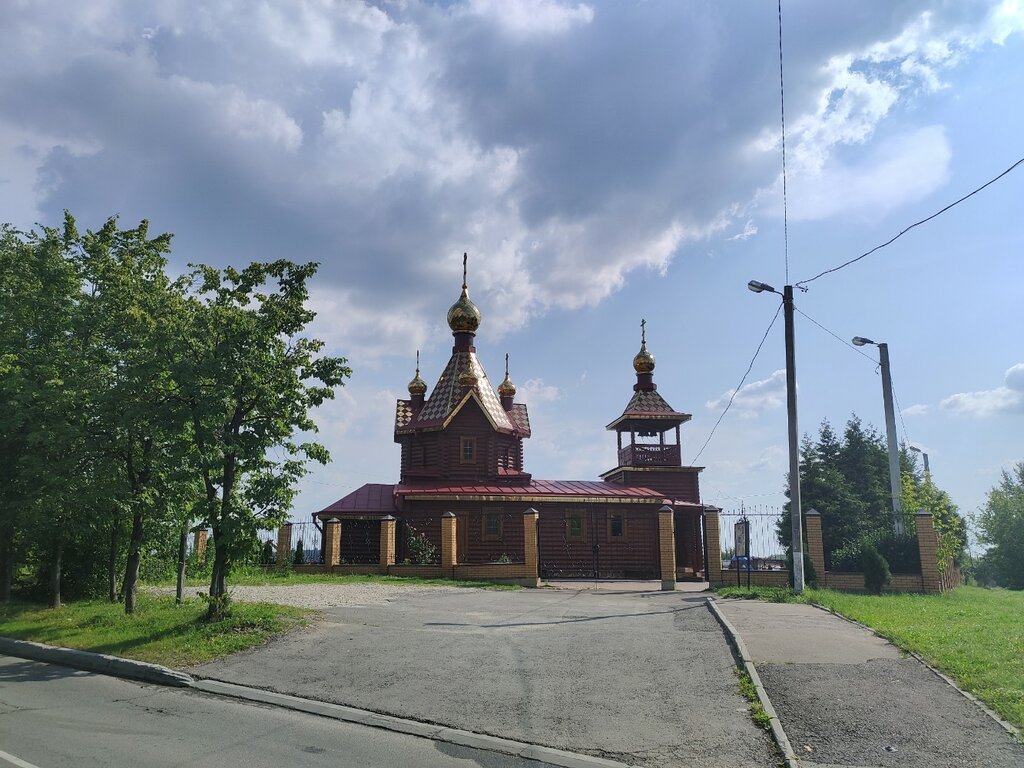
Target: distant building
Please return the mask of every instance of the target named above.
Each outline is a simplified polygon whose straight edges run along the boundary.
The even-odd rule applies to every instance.
[[[601,481],[554,481],[534,479],[524,466],[524,441],[532,435],[527,405],[515,402],[516,389],[509,376],[507,355],[505,377],[495,392],[476,355],[475,336],[482,314],[470,299],[464,271],[462,293],[446,316],[454,338],[452,355],[429,395],[417,361],[416,374],[408,386],[409,398],[397,400],[393,439],[402,446],[398,484],[367,484],[313,515],[322,520],[338,518],[342,521],[341,559],[346,563],[377,562],[380,520],[390,514],[398,519],[397,559],[400,563],[412,557],[410,536],[422,537],[440,547],[441,515],[450,511],[457,517],[458,563],[523,562],[524,511],[537,509],[539,577],[657,578],[659,574],[658,510],[668,504],[674,511],[677,578],[697,578],[703,574],[702,514],[698,478],[701,468],[681,465],[680,427],[691,415],[675,411],[658,392],[652,376],[656,364],[642,332],[641,349],[632,362],[638,379],[624,411],[606,427],[617,435],[617,466],[601,475]]]

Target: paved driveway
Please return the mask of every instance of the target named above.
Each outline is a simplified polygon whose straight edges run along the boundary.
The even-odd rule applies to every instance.
[[[388,602],[326,609],[322,621],[267,645],[193,670],[198,675],[449,725],[465,729],[650,766],[774,766],[769,738],[754,726],[737,691],[733,660],[721,629],[705,605],[703,596],[683,593],[544,590],[508,592],[478,590],[438,591],[409,589]]]

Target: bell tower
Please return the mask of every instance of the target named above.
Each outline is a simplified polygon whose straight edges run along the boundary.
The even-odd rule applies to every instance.
[[[616,433],[617,445],[617,467],[600,475],[607,482],[625,485],[643,486],[665,493],[668,498],[695,503],[699,502],[697,475],[701,468],[682,466],[680,426],[691,419],[691,415],[675,411],[658,392],[652,376],[657,362],[646,346],[646,320],[641,320],[641,348],[632,361],[637,383],[633,385],[633,395],[621,415],[605,428]]]

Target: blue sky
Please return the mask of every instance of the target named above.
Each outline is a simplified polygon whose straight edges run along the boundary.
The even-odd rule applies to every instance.
[[[415,350],[421,349],[423,376],[432,387],[451,351],[444,313],[458,295],[462,252],[470,252],[470,292],[484,315],[477,350],[493,381],[500,380],[505,352],[535,428],[526,450],[527,470],[548,479],[592,479],[614,465],[614,436],[603,430],[630,398],[640,319],[646,317],[660,393],[694,420],[683,427],[685,460],[697,455],[777,308],[776,297],[745,290],[750,278],[781,286],[787,281],[783,232],[776,2],[577,2],[483,0],[449,3],[304,0],[206,3],[85,2],[5,3],[0,26],[0,219],[22,227],[57,222],[64,207],[90,228],[112,215],[175,233],[173,266],[199,261],[222,265],[282,257],[323,263],[313,289],[317,333],[353,365],[354,379],[317,417],[335,462],[306,479],[294,515],[301,518],[366,482],[395,482],[399,452],[392,441],[394,402],[412,376]],[[799,281],[864,252],[991,178],[1024,155],[1024,10],[1020,2],[787,2],[784,12],[789,280]],[[889,342],[903,437],[929,452],[935,479],[967,513],[977,508],[1002,469],[1024,458],[1024,236],[1021,224],[1024,170],[1018,170],[952,211],[796,296],[800,431],[814,432],[823,418],[840,427],[852,412],[882,428],[882,401],[877,366],[810,323],[808,315],[845,340],[857,334]],[[787,458],[781,318],[730,411],[700,458],[704,499],[722,506],[781,504]]]

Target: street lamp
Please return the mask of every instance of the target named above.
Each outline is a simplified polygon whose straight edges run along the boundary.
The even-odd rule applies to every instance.
[[[789,454],[789,478],[792,532],[793,574],[793,588],[796,593],[802,593],[805,585],[803,551],[802,514],[799,473],[799,448],[795,360],[793,287],[787,284],[781,294],[770,285],[752,279],[748,284],[748,289],[756,293],[769,292],[782,296],[784,313],[786,365]]]
[[[897,535],[904,534],[899,456],[896,437],[895,420],[888,348],[886,343],[880,343],[864,337],[857,336],[852,339],[854,346],[875,345],[879,348],[887,439],[891,492],[894,517],[894,528]]]
[[[910,446],[909,450],[921,454],[923,458],[924,471],[926,478],[930,477],[929,461],[928,457],[928,453],[925,452],[920,448],[914,446]]]

